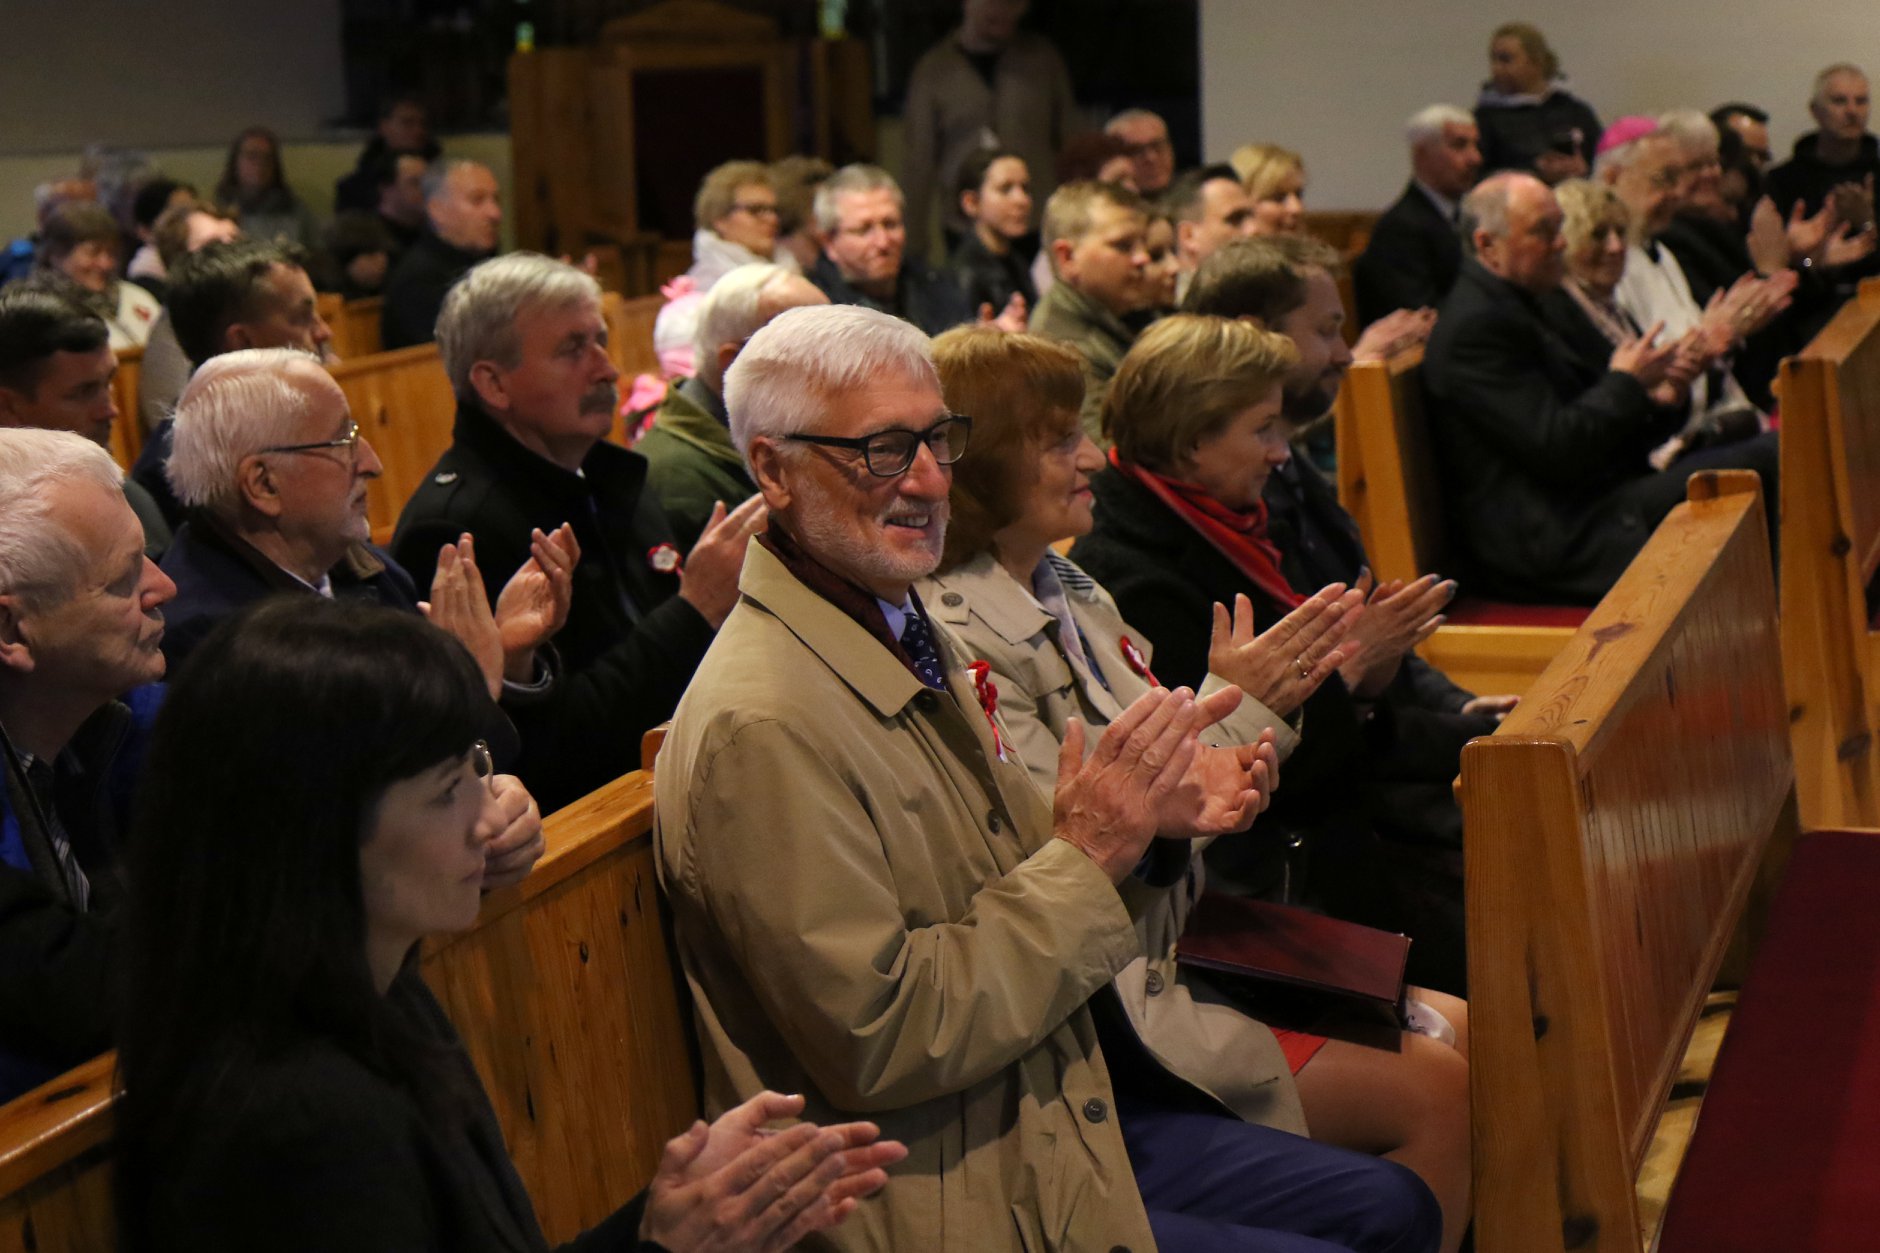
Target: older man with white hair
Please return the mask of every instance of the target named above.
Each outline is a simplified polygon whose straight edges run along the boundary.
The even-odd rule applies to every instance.
[[[117,465],[99,445],[68,430],[0,429],[0,637],[0,1100],[6,1100],[111,1046],[113,979],[110,918],[120,898],[117,865],[134,779],[161,696],[163,609],[175,588],[145,553],[143,529],[126,501]]]
[[[1461,200],[1475,184],[1482,168],[1479,129],[1472,113],[1451,104],[1433,104],[1415,113],[1404,126],[1410,149],[1412,176],[1403,193],[1379,219],[1364,251],[1353,267],[1358,319],[1367,325],[1399,309],[1436,308],[1447,295],[1462,265],[1463,249],[1458,227]]]
[[[750,336],[788,308],[829,303],[827,297],[799,274],[778,265],[763,263],[735,267],[718,280],[699,307],[695,337],[696,374],[670,387],[656,414],[652,428],[634,446],[648,461],[648,480],[681,546],[697,542],[717,503],[735,504],[750,498],[756,489],[729,434],[729,416],[722,396],[725,372]]]
[[[1200,749],[1196,736],[1240,699],[1153,688],[1108,727],[1086,758],[1082,724],[1072,726],[1049,799],[1006,746],[995,693],[972,676],[969,656],[928,615],[912,585],[937,567],[946,533],[951,464],[963,453],[972,424],[947,410],[925,336],[871,309],[791,309],[751,338],[726,380],[733,433],[771,510],[772,526],[746,556],[739,603],[680,705],[656,774],[656,848],[700,1029],[708,1109],[728,1108],[766,1085],[805,1094],[810,1118],[863,1110],[910,1150],[888,1185],[828,1239],[833,1249],[920,1248],[952,1253],[1057,1249],[1434,1249],[1440,1223],[1427,1189],[1398,1167],[1243,1122],[1161,1065],[1129,1026],[1110,984],[1143,948],[1132,921],[1186,871],[1189,836],[1241,827],[1257,810],[1266,770],[1251,748]],[[1202,816],[1209,795],[1223,807],[1217,822]]]
[[[607,441],[618,407],[618,372],[607,353],[600,287],[588,273],[538,254],[519,253],[484,262],[451,289],[438,320],[438,347],[459,405],[452,444],[404,508],[391,548],[422,586],[431,576],[441,550],[468,533],[492,589],[527,565],[541,540],[568,525],[581,553],[566,622],[554,640],[563,665],[549,717],[524,726],[520,774],[549,810],[569,802],[638,766],[640,736],[666,719],[736,598],[736,577],[749,536],[764,524],[761,500],[714,510],[690,551],[680,549],[648,484],[646,458]]]

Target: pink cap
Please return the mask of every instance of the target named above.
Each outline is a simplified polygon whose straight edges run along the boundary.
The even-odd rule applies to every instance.
[[[1638,115],[1631,115],[1614,120],[1605,129],[1597,146],[1596,153],[1600,154],[1654,132],[1658,129],[1658,123],[1654,118]]]

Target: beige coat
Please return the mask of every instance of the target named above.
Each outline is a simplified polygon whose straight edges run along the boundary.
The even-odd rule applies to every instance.
[[[923,601],[975,659],[988,662],[1011,747],[1047,797],[1055,785],[1058,751],[1069,717],[1081,718],[1094,735],[1151,686],[1128,662],[1121,642],[1131,640],[1153,671],[1153,653],[1147,638],[1127,626],[1109,595],[1069,560],[1051,553],[1071,612],[1109,687],[1058,645],[1059,623],[988,553],[919,585]],[[1175,961],[1175,943],[1204,884],[1201,860],[1195,857],[1183,886],[1136,920],[1145,953],[1117,976],[1116,987],[1141,1038],[1171,1070],[1214,1096],[1247,1120],[1305,1135],[1306,1125],[1289,1067],[1270,1029],[1227,1003]],[[1216,743],[1249,743],[1271,726],[1282,760],[1297,744],[1297,735],[1267,708],[1249,698],[1208,736]],[[1202,692],[1217,690],[1226,682],[1211,675]]]
[[[800,583],[769,550],[751,545],[741,579],[742,596],[681,702],[655,772],[659,876],[673,906],[678,953],[695,1000],[710,1114],[766,1088],[805,1093],[811,1120],[869,1117],[911,1149],[886,1188],[813,1248],[1032,1253],[1155,1248],[1114,1113],[1111,1086],[1088,1003],[1142,952],[1133,921],[1165,894],[1131,878],[1119,889],[1079,850],[1050,836],[1050,810],[1016,759],[1001,764],[957,650],[947,649],[952,696],[930,693],[876,639],[835,606]]]

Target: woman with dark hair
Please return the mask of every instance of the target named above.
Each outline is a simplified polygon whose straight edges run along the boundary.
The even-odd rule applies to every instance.
[[[266,602],[216,631],[176,676],[153,738],[130,873],[120,1073],[118,1201],[127,1250],[544,1250],[544,1240],[467,1053],[416,968],[421,937],[470,927],[477,916],[485,846],[497,827],[487,749],[474,738],[489,708],[482,676],[462,645],[416,617],[383,608],[315,599]],[[707,1127],[700,1122],[670,1143],[650,1189],[569,1247],[585,1250],[775,1248],[839,1221],[902,1154],[865,1123],[820,1132],[806,1123],[767,1137],[761,1124],[800,1111],[800,1099],[765,1094]]]
[[[1102,415],[1103,431],[1114,443],[1109,467],[1092,479],[1097,511],[1093,528],[1072,550],[1073,559],[1110,590],[1123,614],[1155,643],[1157,675],[1166,683],[1197,685],[1211,664],[1207,632],[1217,605],[1248,598],[1255,631],[1268,629],[1308,599],[1283,568],[1285,558],[1269,531],[1264,489],[1273,470],[1292,456],[1281,412],[1283,380],[1300,358],[1288,337],[1222,317],[1181,314],[1159,321],[1136,340],[1112,381]],[[1401,731],[1395,705],[1379,698],[1395,668],[1375,670],[1369,655],[1348,659],[1304,700],[1301,738],[1257,841],[1218,841],[1208,852],[1210,874],[1248,894],[1282,896],[1341,918],[1412,935],[1408,975],[1420,985],[1463,996],[1466,986],[1461,889],[1461,822],[1453,800],[1403,809],[1400,782],[1423,796],[1435,763],[1447,763],[1442,789],[1455,777],[1455,744]],[[1454,585],[1438,584],[1427,592],[1445,602]],[[1434,614],[1417,597],[1417,623]]]
[[[1052,545],[1090,532],[1094,516],[1090,484],[1104,459],[1079,422],[1084,383],[1077,354],[1055,341],[970,326],[938,337],[933,351],[949,409],[974,416],[974,439],[953,469],[948,532],[939,572],[921,584],[921,599],[982,662],[1013,753],[1046,793],[1054,787],[1060,743],[1073,716],[1097,733],[1153,682],[1156,657],[1147,636],[1125,620],[1106,590]],[[1469,1160],[1466,1003],[1420,989],[1415,996],[1455,1028],[1454,1047],[1423,1035],[1389,1034],[1382,1049],[1300,1030],[1270,1029],[1243,1011],[1229,990],[1173,960],[1173,948],[1205,880],[1197,858],[1186,881],[1137,922],[1147,951],[1116,976],[1115,987],[1141,1039],[1176,1072],[1248,1120],[1399,1162],[1423,1177],[1445,1209],[1445,1249],[1454,1250],[1468,1221]],[[1285,722],[1337,668],[1350,649],[1339,644],[1358,597],[1333,584],[1260,636],[1251,638],[1244,599],[1238,636],[1218,605],[1201,694],[1232,684],[1247,694],[1238,709],[1210,732],[1218,743],[1272,741],[1283,758],[1299,741]],[[1217,843],[1262,839],[1263,817],[1249,831],[1221,837]]]
[[[983,148],[970,153],[961,163],[955,181],[955,195],[969,227],[948,259],[947,267],[963,291],[971,307],[985,317],[1004,310],[1015,295],[1022,299],[1021,310],[1028,310],[1037,304],[1037,293],[1028,270],[1037,251],[1029,170],[1022,158],[1007,149]]]
[[[262,240],[286,239],[312,252],[318,245],[313,215],[286,183],[279,140],[269,128],[255,125],[241,132],[231,144],[222,174],[214,190],[214,201],[237,216],[243,235]]]
[[[36,268],[28,281],[34,286],[72,299],[105,321],[110,329],[110,346],[115,352],[145,344],[161,309],[159,301],[140,285],[117,278],[123,237],[115,220],[107,210],[94,202],[74,201],[54,209],[45,222]]]

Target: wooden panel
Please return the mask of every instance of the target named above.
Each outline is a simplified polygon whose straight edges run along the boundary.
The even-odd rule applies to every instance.
[[[353,418],[385,467],[380,477],[368,484],[368,515],[376,542],[388,538],[406,502],[450,445],[456,404],[434,343],[340,362],[331,371],[346,394]]]
[[[110,450],[120,466],[128,472],[141,452],[145,434],[139,416],[138,403],[143,347],[137,346],[116,351],[117,368],[111,386],[116,416],[111,429]]]
[[[1807,826],[1880,825],[1880,752],[1873,740],[1880,723],[1880,670],[1875,670],[1865,594],[1880,547],[1880,288],[1869,284],[1802,353],[1782,364],[1781,527],[1784,654],[1802,818]]]
[[[660,374],[660,367],[654,344],[654,328],[659,313],[666,303],[662,296],[654,295],[627,299],[610,292],[603,295],[602,305],[609,336],[609,355],[625,380],[641,373]]]
[[[1754,475],[1698,476],[1692,490],[1495,735],[1465,748],[1461,783],[1466,839],[1478,1248],[1484,1253],[1640,1249],[1633,1180],[1699,1010],[1734,932],[1772,832],[1791,833],[1793,782],[1766,532]]]
[[[379,296],[344,302],[329,325],[333,333],[333,349],[342,360],[373,355],[382,352],[382,336],[381,329],[383,300]]]
[[[665,1140],[693,1121],[698,1108],[680,1001],[660,916],[651,848],[652,781],[636,771],[546,819],[546,853],[526,881],[487,897],[474,929],[427,945],[423,973],[459,1030],[496,1107],[508,1145],[551,1241],[565,1240],[608,1215],[650,1180]],[[0,1109],[0,1253],[106,1253],[114,1248],[108,1165],[113,1057],[106,1055]]]

